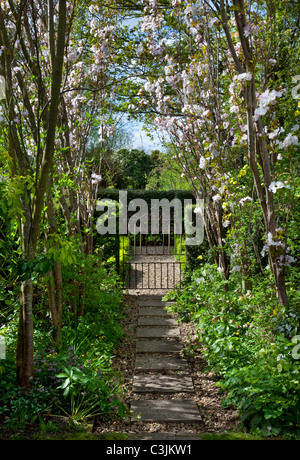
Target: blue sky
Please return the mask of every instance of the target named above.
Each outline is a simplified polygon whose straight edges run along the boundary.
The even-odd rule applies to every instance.
[[[154,139],[152,140],[147,136],[146,132],[142,130],[143,126],[143,123],[134,122],[130,122],[132,129],[131,133],[132,135],[132,148],[143,149],[150,152],[155,149],[162,149],[161,143],[157,133],[153,131],[152,134]],[[141,19],[133,17],[128,17],[123,23],[132,27],[136,26]]]
[[[156,149],[161,149],[162,147],[159,138],[155,132],[152,133],[153,137],[154,137],[153,141],[150,139],[144,131],[142,131],[143,124],[141,123],[135,123],[133,126],[133,137],[132,141],[133,143],[132,147],[135,148],[141,148],[146,150],[149,151]]]

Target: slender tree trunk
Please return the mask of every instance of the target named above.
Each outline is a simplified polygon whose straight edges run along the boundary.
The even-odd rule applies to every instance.
[[[32,309],[33,288],[31,279],[22,282],[21,288],[21,294],[19,320],[17,350],[17,380],[24,390],[27,391],[29,387],[29,379],[33,374],[33,332]]]
[[[248,135],[248,154],[250,167],[252,171],[257,194],[259,198],[265,225],[266,234],[271,233],[273,239],[276,240],[276,226],[275,211],[273,195],[269,188],[271,181],[271,171],[269,155],[262,136],[263,132],[260,120],[257,123],[257,128],[260,138],[256,141],[255,129],[253,119],[254,111],[256,107],[256,90],[254,80],[252,80],[249,86],[246,90],[247,115]],[[285,272],[278,266],[277,259],[278,255],[269,250],[269,261],[274,277],[276,289],[276,293],[279,303],[287,308],[289,304],[286,288]],[[264,177],[264,188],[261,184],[261,179],[257,164],[258,159],[261,161]]]
[[[244,239],[241,257],[242,261],[242,289],[244,294],[248,291],[252,291],[253,288],[252,275],[248,253],[245,239]]]
[[[254,126],[254,112],[257,106],[256,97],[256,90],[254,77],[244,91],[244,97],[247,107],[248,147],[248,158],[250,167],[253,174],[257,195],[259,199],[265,224],[265,230],[266,234],[271,233],[272,237],[276,240],[276,227],[275,210],[272,192],[268,190],[272,179],[269,154],[267,150],[263,136],[263,128],[260,118]],[[244,0],[233,0],[234,12],[240,40],[247,70],[253,75],[254,69],[253,57],[250,43],[244,33],[244,29],[247,23]],[[277,255],[269,252],[269,259],[271,268],[274,276],[278,301],[283,306],[288,307],[288,299],[286,291],[285,274],[278,265],[276,258]],[[227,18],[224,0],[220,0],[220,10],[223,28],[226,35],[227,43],[237,70],[240,74],[245,71],[237,54],[234,48],[231,36],[228,29]],[[259,162],[263,172],[264,178],[264,185],[261,185],[261,179],[257,163]]]
[[[49,310],[51,322],[52,326],[56,327],[57,323],[57,312],[56,305],[55,292],[54,279],[53,270],[51,270],[48,274],[49,278],[48,287]]]
[[[16,358],[17,368],[17,381],[26,392],[29,387],[29,379],[33,374],[34,369],[33,360],[33,319],[32,312],[33,286],[31,277],[21,282],[19,321],[18,331],[17,352]],[[30,237],[30,211],[29,206],[25,204],[26,200],[24,198],[24,207],[26,210],[25,216],[20,226],[21,241],[22,247],[22,255],[25,262],[28,262],[33,260],[35,256],[35,248]]]
[[[51,321],[55,331],[54,336],[55,344],[58,345],[61,339],[61,330],[63,307],[63,282],[61,265],[59,260],[55,262],[54,268],[53,268],[50,273],[51,278],[48,286],[49,294],[49,305]],[[50,176],[48,181],[47,196],[47,214],[50,227],[49,236],[57,234],[57,226],[56,219],[51,190],[51,181]]]
[[[214,239],[216,247],[217,256],[216,261],[218,267],[221,271],[223,279],[228,281],[230,272],[227,258],[226,253],[224,247],[223,239],[222,216],[222,209],[221,204],[215,203],[213,205],[209,202],[207,209],[208,216],[214,235]]]
[[[63,281],[62,274],[61,265],[59,261],[57,261],[54,270],[54,274],[55,284],[57,292],[57,326],[56,324],[57,329],[56,344],[58,345],[61,341],[61,329],[62,325],[63,305]]]
[[[53,270],[52,269],[49,273],[50,280],[48,284],[49,311],[50,313],[51,323],[54,329],[53,338],[55,342],[55,345],[59,345],[61,338],[62,315],[63,313],[63,284],[61,266],[59,261],[57,261]]]
[[[59,7],[57,31],[56,53],[52,64],[51,89],[49,107],[46,113],[47,133],[41,164],[36,174],[36,181],[33,199],[31,199],[32,191],[28,192],[23,202],[24,217],[21,223],[21,233],[22,255],[25,262],[34,260],[37,242],[39,237],[41,216],[45,200],[45,194],[54,154],[55,135],[57,123],[58,109],[62,79],[66,34],[66,0],[59,0]],[[20,386],[26,391],[30,385],[30,378],[34,373],[33,358],[33,348],[32,291],[32,281],[30,278],[22,282],[17,349],[17,379]],[[5,72],[8,101],[10,125],[8,130],[11,155],[15,162],[19,174],[23,176],[32,174],[26,154],[21,146],[14,121],[15,117],[15,108],[12,88],[11,65],[11,58],[13,54],[3,19],[0,13],[0,29],[1,41],[5,43]],[[18,32],[20,40],[24,42],[21,36],[21,26]],[[39,91],[43,92],[44,88],[41,86]],[[34,20],[34,16],[28,19]],[[52,29],[51,34],[55,36]]]

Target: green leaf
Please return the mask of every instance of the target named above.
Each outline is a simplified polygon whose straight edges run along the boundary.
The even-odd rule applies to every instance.
[[[68,378],[62,383],[61,388],[63,389],[67,387],[70,383],[70,379]]]
[[[65,397],[68,396],[70,389],[71,388],[67,387],[66,388],[63,393],[64,398]]]
[[[61,374],[57,374],[56,377],[59,378],[65,378],[69,376],[63,373],[59,373]]]

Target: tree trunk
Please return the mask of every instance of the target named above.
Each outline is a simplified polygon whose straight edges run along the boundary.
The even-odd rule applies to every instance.
[[[58,345],[61,341],[61,329],[62,325],[63,303],[63,281],[62,274],[61,265],[59,261],[57,261],[54,270],[54,276],[55,284],[57,292],[57,328],[56,345]]]
[[[272,180],[271,173],[270,158],[265,143],[263,134],[263,128],[260,117],[254,126],[254,112],[257,107],[255,79],[253,78],[244,89],[244,99],[246,103],[247,109],[248,145],[248,160],[254,179],[257,195],[259,199],[265,224],[265,230],[266,234],[271,233],[272,237],[276,239],[276,227],[275,210],[272,192],[268,190]],[[249,72],[254,75],[254,70],[253,57],[250,43],[248,39],[244,34],[244,29],[247,24],[245,8],[245,4],[243,0],[233,0],[235,18],[238,29],[239,37],[241,43],[246,67]],[[270,265],[274,276],[276,287],[276,292],[279,303],[288,308],[288,299],[286,291],[285,275],[278,265],[276,255],[269,253]],[[235,63],[237,71],[240,73],[244,72],[241,62],[237,55],[233,45],[231,36],[228,32],[227,18],[225,13],[224,0],[220,2],[220,9],[222,17],[222,24],[226,35],[228,46]],[[261,184],[261,179],[257,163],[259,162],[263,172],[264,180],[264,185]]]
[[[60,343],[61,337],[62,311],[63,313],[63,283],[61,265],[58,259],[50,273],[51,278],[48,286],[49,294],[49,307],[52,324],[54,328],[54,336],[55,344],[57,345]],[[51,190],[51,180],[50,177],[48,181],[47,196],[47,214],[50,227],[49,234],[50,236],[56,234],[57,234],[57,226],[56,219]]]
[[[48,290],[49,308],[51,323],[54,328],[57,328],[57,322],[58,324],[57,317],[57,310],[56,305],[55,290],[54,277],[53,270],[52,270],[48,273],[49,279],[50,277],[48,284]]]
[[[214,231],[214,238],[216,242],[217,248],[217,264],[219,269],[221,270],[222,276],[225,281],[229,279],[230,272],[227,258],[226,253],[224,247],[223,237],[222,214],[222,209],[221,202],[217,202],[210,206],[213,208],[210,210],[209,214],[211,221],[211,226]],[[224,289],[227,289],[226,284]]]
[[[55,265],[54,269],[49,272],[50,280],[48,286],[49,309],[51,321],[51,323],[54,329],[53,338],[56,346],[60,345],[61,339],[62,313],[63,313],[63,284],[61,266],[58,260]]]
[[[17,380],[19,385],[26,391],[29,389],[29,378],[33,376],[34,369],[33,362],[33,316],[32,312],[33,286],[31,277],[21,282],[19,321],[18,330],[17,353],[16,359],[17,365]],[[20,226],[20,232],[22,248],[22,255],[25,263],[33,260],[35,256],[35,248],[30,238],[30,210],[28,205],[26,205],[26,199],[23,200],[23,205],[26,210],[24,218]]]
[[[20,386],[26,391],[29,389],[29,378],[33,376],[33,332],[32,309],[33,288],[31,279],[22,282],[21,288],[21,296],[19,318],[19,320],[17,350],[17,380]]]
[[[258,139],[256,139],[255,129],[253,121],[253,117],[256,106],[256,90],[254,80],[252,80],[249,87],[245,90],[246,95],[247,111],[248,139],[248,150],[249,164],[253,174],[257,194],[259,198],[265,225],[266,236],[270,233],[275,241],[277,237],[276,226],[275,211],[273,195],[269,188],[271,181],[271,171],[269,155],[263,140],[263,131],[260,120],[257,123]],[[280,268],[276,259],[277,255],[269,252],[270,266],[274,276],[277,297],[280,304],[288,308],[289,303],[286,288],[285,274]],[[264,189],[261,183],[261,179],[257,165],[257,160],[260,160],[264,177]]]

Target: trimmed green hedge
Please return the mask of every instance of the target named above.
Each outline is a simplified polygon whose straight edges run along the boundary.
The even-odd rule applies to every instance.
[[[171,190],[167,191],[157,190],[134,190],[128,189],[127,192],[128,202],[134,199],[138,198],[143,199],[149,204],[151,203],[151,199],[161,199],[166,198],[171,201],[174,198],[178,198],[181,200],[188,199],[192,199],[195,203],[195,198],[193,193],[189,191],[179,190]],[[119,189],[98,189],[98,198],[100,199],[105,198],[118,201],[119,197]]]

